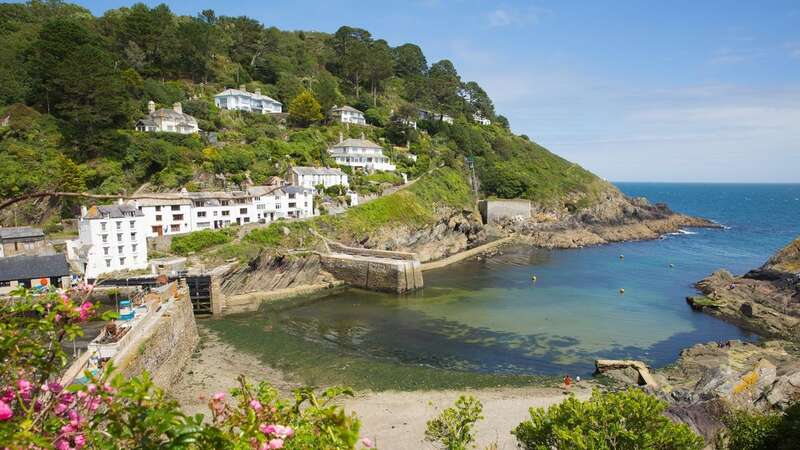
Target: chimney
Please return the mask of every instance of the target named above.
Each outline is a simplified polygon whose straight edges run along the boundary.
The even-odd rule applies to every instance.
[[[247,85],[243,84],[239,86],[239,90],[246,92],[247,92],[246,86]]]
[[[173,105],[173,110],[178,113],[181,113],[182,115],[182,106],[180,102],[175,102]]]
[[[151,113],[155,112],[155,102],[151,100],[149,101],[148,102],[148,112]]]
[[[339,143],[342,143],[344,139],[343,138],[343,134],[340,130],[339,135]]]
[[[256,89],[255,90],[255,94],[257,95],[261,95],[261,90],[262,89],[258,88]]]

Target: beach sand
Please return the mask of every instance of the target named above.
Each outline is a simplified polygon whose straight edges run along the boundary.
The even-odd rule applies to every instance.
[[[516,441],[510,432],[514,427],[527,418],[529,407],[544,407],[561,402],[569,395],[564,389],[531,386],[520,388],[475,389],[471,390],[357,392],[354,398],[344,398],[341,403],[348,412],[355,412],[362,422],[360,435],[372,439],[380,449],[434,449],[435,447],[424,440],[425,423],[451,404],[461,395],[472,395],[482,402],[484,419],[476,425],[477,447],[482,449],[495,442],[498,449],[516,449]],[[236,386],[236,377],[242,373],[251,381],[268,380],[281,394],[288,395],[300,385],[279,371],[264,365],[256,356],[242,352],[223,342],[212,332],[200,326],[201,343],[185,369],[181,378],[167,389],[170,395],[178,400],[188,414],[202,413],[209,415],[206,406],[209,396],[216,392],[228,390]],[[569,390],[581,400],[591,396],[591,382],[582,381]]]

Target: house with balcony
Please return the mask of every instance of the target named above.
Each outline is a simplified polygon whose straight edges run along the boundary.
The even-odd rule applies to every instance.
[[[343,139],[340,135],[340,142],[328,149],[329,154],[335,160],[338,165],[351,167],[369,172],[378,171],[393,171],[397,168],[383,152],[383,148],[379,145],[369,140],[365,139],[363,133],[361,139]]]
[[[162,108],[156,110],[154,101],[148,101],[148,115],[136,123],[135,130],[145,132],[166,132],[184,134],[190,134],[199,132],[198,121],[190,115],[183,113],[181,102],[174,103],[172,109]]]
[[[222,109],[235,110],[243,111],[262,114],[276,114],[282,112],[282,103],[266,95],[262,95],[260,89],[256,89],[255,92],[248,92],[245,86],[241,85],[238,89],[227,89],[214,96],[216,106]]]
[[[363,112],[350,106],[345,105],[340,107],[334,106],[329,113],[332,121],[345,124],[366,125],[366,121]]]

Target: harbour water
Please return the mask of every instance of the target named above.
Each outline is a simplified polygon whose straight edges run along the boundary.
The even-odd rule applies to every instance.
[[[730,339],[757,339],[754,335],[689,308],[683,299],[695,292],[691,284],[721,267],[739,274],[762,264],[769,256],[800,233],[800,185],[688,184],[620,183],[618,187],[630,196],[644,196],[655,202],[666,202],[675,210],[716,220],[726,229],[688,229],[655,241],[631,242],[574,250],[545,250],[526,247],[507,247],[500,256],[484,260],[470,260],[425,274],[425,290],[405,296],[350,290],[320,299],[284,302],[263,307],[258,313],[232,316],[204,323],[238,348],[258,354],[268,363],[282,368],[310,383],[326,384],[335,382],[374,388],[452,387],[526,383],[534,376],[590,375],[596,358],[638,358],[658,367],[674,362],[681,350],[696,343]]]

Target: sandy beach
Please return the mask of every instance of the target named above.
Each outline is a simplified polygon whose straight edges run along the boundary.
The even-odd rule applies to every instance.
[[[343,399],[342,404],[348,412],[355,412],[362,421],[361,436],[371,438],[381,449],[434,449],[432,445],[424,441],[425,423],[445,408],[452,405],[459,395],[472,395],[483,403],[485,418],[478,423],[476,432],[478,449],[496,442],[498,449],[516,449],[516,441],[509,431],[528,417],[529,407],[543,407],[558,403],[568,396],[562,388],[532,387],[469,390],[357,392],[354,398]],[[181,379],[169,387],[168,391],[184,408],[188,414],[207,413],[206,404],[208,395],[235,387],[237,375],[243,374],[251,381],[266,380],[286,396],[299,384],[279,371],[266,366],[255,356],[235,349],[221,341],[211,332],[200,325],[201,342],[187,366]],[[591,393],[591,383],[584,381],[570,389],[579,399],[586,399]]]

